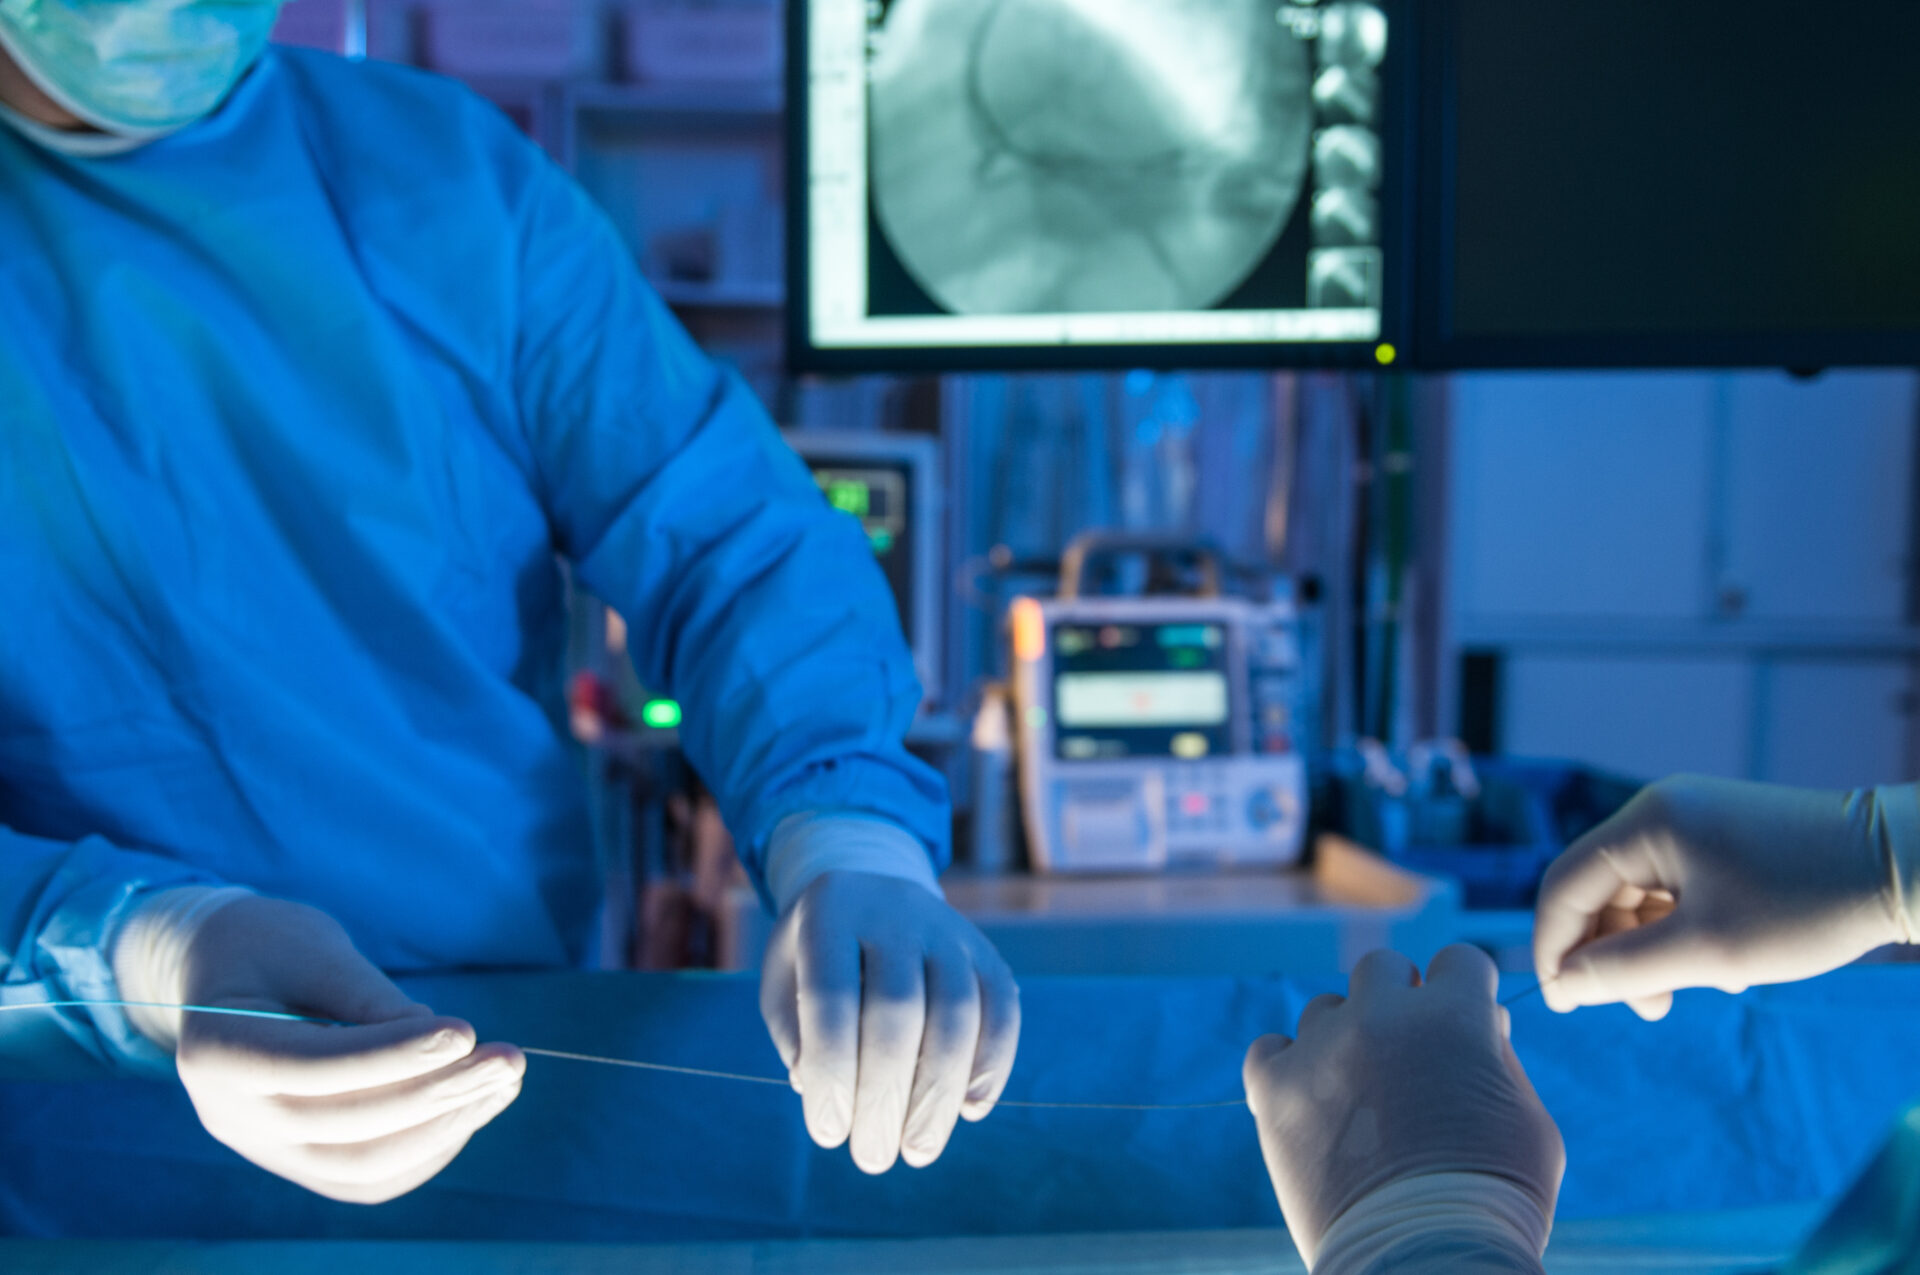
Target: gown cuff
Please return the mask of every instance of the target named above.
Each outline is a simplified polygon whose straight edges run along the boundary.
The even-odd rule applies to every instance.
[[[1327,1229],[1310,1269],[1317,1275],[1435,1275],[1450,1271],[1458,1275],[1539,1275],[1551,1226],[1538,1201],[1518,1184],[1488,1173],[1433,1173],[1400,1179],[1376,1190],[1350,1207]]]
[[[934,895],[943,898],[928,849],[917,837],[886,819],[848,812],[814,812],[790,815],[776,826],[768,843],[765,876],[778,915],[783,915],[814,880],[828,871],[859,871],[909,881],[921,885]]]
[[[1898,932],[1892,941],[1913,944],[1920,941],[1920,785],[1908,784],[1875,788],[1871,793],[1869,834],[1873,839],[1888,886],[1890,908]]]
[[[184,886],[158,891],[143,899],[115,937],[111,961],[121,998],[130,1003],[126,1011],[129,1022],[142,1036],[170,1055],[177,1049],[183,1016],[179,1010],[156,1007],[181,1004],[185,997],[186,959],[191,943],[207,920],[225,905],[254,892],[235,886]]]

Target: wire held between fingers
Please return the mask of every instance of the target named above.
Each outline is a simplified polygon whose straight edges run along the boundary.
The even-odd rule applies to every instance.
[[[520,1046],[519,1051],[526,1056],[723,1081],[784,1088],[792,1087],[792,1079],[619,1058],[567,1051]],[[354,1026],[340,1021],[284,1012],[211,1006],[151,1004],[104,1000],[67,1000],[59,1001],[0,1004],[0,1012],[76,1008],[116,1008],[143,1007],[195,1013],[339,1027]],[[1244,1096],[1228,1100],[1171,1104],[1086,1102],[998,1099],[993,1106],[1015,1109],[1036,1110],[1132,1112],[1180,1112],[1246,1108]]]
[[[1502,999],[1498,1002],[1501,1008],[1509,1008],[1516,1004],[1533,996],[1543,993],[1546,987],[1557,979],[1540,980],[1536,979],[1533,984],[1513,994]]]

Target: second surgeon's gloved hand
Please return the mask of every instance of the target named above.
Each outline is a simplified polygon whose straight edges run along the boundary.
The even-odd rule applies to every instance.
[[[1911,894],[1920,847],[1920,799],[1911,785],[1842,794],[1681,775],[1650,786],[1609,821],[1577,841],[1548,870],[1536,909],[1535,960],[1547,1005],[1562,1013],[1581,1006],[1625,1002],[1648,1021],[1665,1016],[1675,990],[1700,986],[1738,993],[1753,985],[1796,981],[1828,972],[1884,945],[1913,941]]]
[[[1423,983],[1413,962],[1395,952],[1375,951],[1354,968],[1348,996],[1320,996],[1305,1008],[1294,1040],[1275,1035],[1254,1042],[1244,1064],[1245,1085],[1265,1158],[1290,1233],[1309,1267],[1321,1275],[1371,1275],[1375,1272],[1538,1272],[1565,1166],[1562,1140],[1511,1049],[1508,1014],[1496,1002],[1498,974],[1489,957],[1473,947],[1455,946],[1436,956]]]
[[[347,1027],[153,1010],[129,1011],[136,1028],[175,1057],[179,1075],[207,1132],[259,1167],[333,1200],[369,1204],[387,1201],[423,1185],[454,1159],[472,1135],[515,1101],[526,1061],[510,1044],[477,1045],[472,1027],[412,1001],[356,950],[338,922],[311,907],[231,889],[186,888],[161,892],[145,902],[114,943],[114,970],[124,999],[292,1013],[356,1024]]]
[[[804,853],[784,855],[776,833],[774,892],[783,905],[765,960],[762,978],[762,1014],[804,1104],[807,1126],[816,1143],[829,1149],[850,1141],[853,1160],[865,1173],[884,1173],[901,1157],[912,1167],[928,1166],[942,1154],[958,1119],[982,1120],[997,1102],[1012,1069],[1020,1030],[1019,994],[1011,972],[985,936],[941,897],[922,849],[902,832],[877,821],[821,819],[805,826],[787,845]],[[779,860],[914,865],[891,875],[850,866],[807,873],[803,881],[782,881]],[[885,843],[893,840],[907,854],[889,863]]]

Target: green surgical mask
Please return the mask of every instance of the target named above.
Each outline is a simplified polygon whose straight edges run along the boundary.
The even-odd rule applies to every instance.
[[[215,110],[262,53],[284,0],[0,0],[0,43],[32,81],[56,103],[89,125],[120,137],[147,140],[181,129]]]

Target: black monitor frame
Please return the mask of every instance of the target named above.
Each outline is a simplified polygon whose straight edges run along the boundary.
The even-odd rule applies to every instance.
[[[1419,131],[1415,148],[1421,200],[1412,219],[1418,225],[1412,254],[1415,295],[1411,349],[1413,366],[1430,371],[1511,369],[1778,368],[1808,373],[1835,367],[1920,367],[1920,331],[1811,331],[1803,333],[1727,333],[1458,336],[1451,328],[1458,144],[1456,16],[1470,0],[1430,0],[1424,6],[1417,81]]]
[[[1415,137],[1420,96],[1413,86],[1422,44],[1414,0],[1372,0],[1389,18],[1389,45],[1381,75],[1386,107],[1381,135],[1388,160],[1380,192],[1386,272],[1383,286],[1381,335],[1377,341],[1279,344],[1184,344],[1046,347],[820,348],[811,335],[810,162],[809,22],[812,0],[787,0],[786,163],[788,188],[787,251],[786,360],[790,372],[828,374],[1012,371],[1381,368],[1381,346],[1393,347],[1393,368],[1409,368],[1413,334]]]

